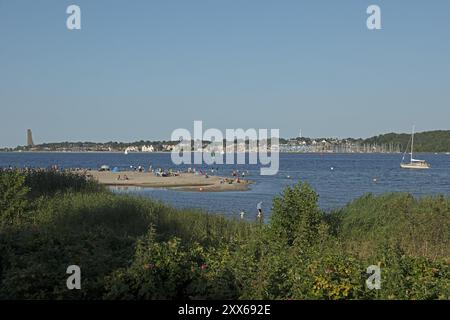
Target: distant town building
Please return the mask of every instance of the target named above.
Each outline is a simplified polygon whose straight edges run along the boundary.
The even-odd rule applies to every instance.
[[[31,129],[28,129],[27,132],[27,146],[29,147],[33,147],[34,145],[33,139],[32,137],[32,133]]]
[[[125,151],[126,153],[131,152],[139,152],[139,148],[136,146],[130,146],[126,148]]]
[[[174,145],[163,144],[162,147],[163,151],[172,151],[174,149]]]
[[[155,151],[153,145],[148,146],[144,145],[143,147],[142,145],[141,151],[144,152],[153,152]]]

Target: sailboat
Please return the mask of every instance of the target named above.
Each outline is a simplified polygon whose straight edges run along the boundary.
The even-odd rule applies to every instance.
[[[405,150],[401,164],[400,163],[401,168],[408,169],[429,169],[430,165],[424,160],[420,160],[416,159],[413,158],[414,140],[414,130],[415,128],[413,127],[411,138],[411,143],[410,162],[408,163],[404,163],[405,158],[406,154]]]

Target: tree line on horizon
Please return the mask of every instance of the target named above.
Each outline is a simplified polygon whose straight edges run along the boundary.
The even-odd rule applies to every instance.
[[[450,130],[437,130],[435,131],[431,131],[415,133],[414,138],[414,152],[450,152]],[[373,144],[397,144],[402,145],[405,150],[409,152],[410,151],[405,149],[410,147],[411,134],[406,134],[388,133],[362,140],[362,143]]]

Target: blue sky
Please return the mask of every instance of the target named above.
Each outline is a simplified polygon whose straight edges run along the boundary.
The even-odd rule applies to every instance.
[[[419,131],[450,128],[450,1],[314,0],[305,1],[271,0],[202,0],[119,1],[49,0],[42,1],[0,0],[0,146],[25,145],[27,128],[32,128],[36,143],[63,141],[130,141],[144,139],[168,139],[175,128],[192,129],[194,120],[203,120],[205,128],[279,128],[282,137],[297,136],[300,129],[305,136],[367,137],[385,132],[409,132],[414,122]],[[369,31],[366,27],[366,8],[371,4],[380,5],[382,14],[382,31]],[[80,5],[82,14],[82,30],[70,31],[66,29],[66,8],[71,4]]]

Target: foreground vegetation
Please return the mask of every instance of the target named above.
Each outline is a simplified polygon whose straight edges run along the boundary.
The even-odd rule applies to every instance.
[[[178,210],[152,200],[112,194],[95,183],[86,181],[74,175],[48,172],[33,173],[3,172],[0,176],[0,299],[450,299],[450,199],[443,197],[416,199],[407,194],[367,195],[334,212],[324,214],[317,205],[318,195],[306,184],[300,183],[283,191],[274,201],[271,219],[268,225],[234,220],[193,210]],[[82,272],[82,290],[68,290],[66,286],[66,268],[70,265],[80,265]],[[381,266],[381,290],[369,290],[366,285],[368,265]]]

